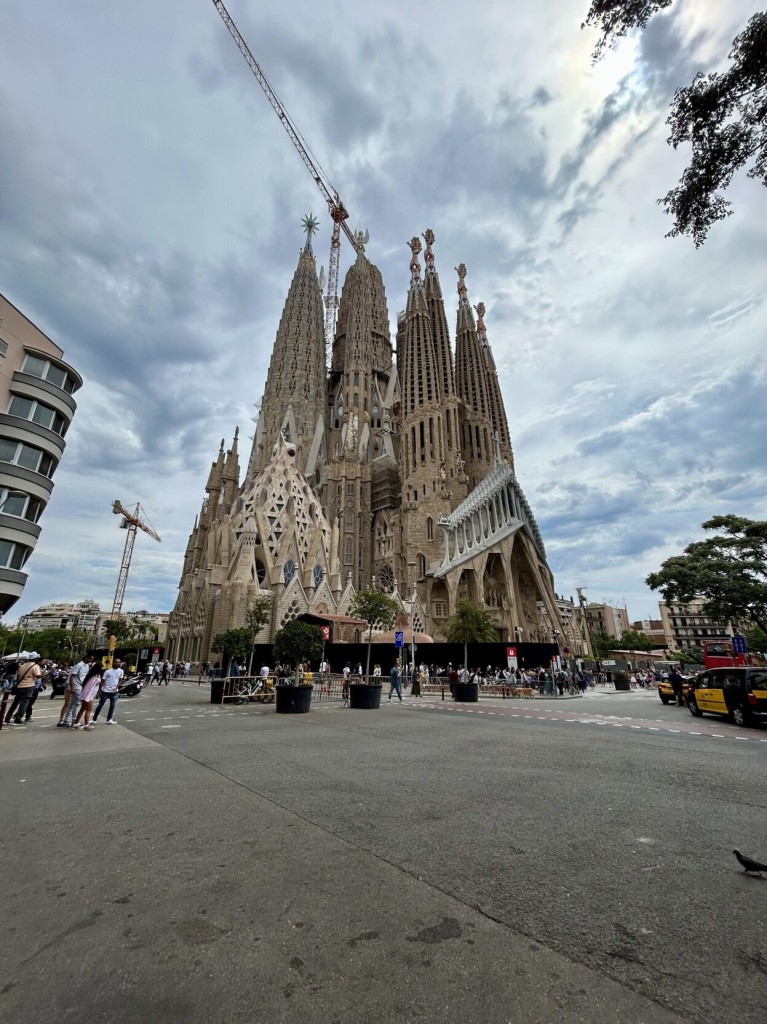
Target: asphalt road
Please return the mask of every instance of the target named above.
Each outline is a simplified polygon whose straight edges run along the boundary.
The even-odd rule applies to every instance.
[[[275,715],[273,706],[211,707],[206,688],[177,683],[119,703],[118,724],[88,733],[53,728],[60,703],[39,700],[33,726],[0,733],[1,848],[5,867],[5,945],[0,971],[0,1016],[6,1024],[206,1022],[375,1022],[656,1024],[685,1021],[725,1024],[763,1021],[767,991],[767,880],[743,875],[730,851],[767,857],[766,775],[767,729],[746,729],[661,705],[656,695],[637,691],[561,701],[483,701],[473,706],[409,698],[371,713],[320,705],[304,716]]]

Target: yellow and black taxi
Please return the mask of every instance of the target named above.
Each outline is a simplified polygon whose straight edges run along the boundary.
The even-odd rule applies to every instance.
[[[691,685],[687,698],[687,705],[692,715],[698,717],[705,713],[729,717],[739,726],[747,726],[760,721],[767,721],[767,668],[735,666],[711,669],[700,674]]]
[[[662,679],[657,684],[658,693],[661,701],[664,705],[671,703],[676,703],[676,696],[674,692],[672,681],[668,678]],[[694,678],[683,677],[683,699],[686,701],[690,687]]]

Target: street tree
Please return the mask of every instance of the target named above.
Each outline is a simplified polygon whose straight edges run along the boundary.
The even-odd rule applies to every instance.
[[[595,658],[600,659],[607,657],[609,652],[620,648],[620,642],[612,635],[603,630],[597,630],[592,633],[591,640],[594,656]]]
[[[294,619],[276,633],[273,642],[273,654],[277,661],[296,666],[300,663],[319,659],[322,653],[323,643],[322,631],[319,626],[313,625]]]
[[[211,645],[212,650],[221,653],[223,657],[223,670],[225,675],[228,669],[228,664],[232,658],[243,659],[247,658],[252,649],[253,643],[252,631],[247,627],[238,627],[218,633],[213,638]]]
[[[663,563],[658,571],[649,575],[645,581],[651,589],[660,591],[666,604],[684,604],[696,599],[703,600],[703,610],[711,619],[723,625],[731,623],[744,628],[750,625],[767,632],[767,521],[758,521],[732,515],[719,515],[702,523],[703,530],[722,531],[711,537],[689,544],[681,555],[672,556]]]
[[[395,621],[399,608],[397,601],[385,593],[373,588],[367,588],[359,591],[355,594],[350,607],[351,613],[354,617],[364,620],[368,627],[366,677],[370,676],[370,665],[372,634],[374,628],[385,631],[391,628]]]
[[[668,141],[675,149],[683,143],[690,143],[692,150],[690,161],[678,185],[657,201],[673,219],[673,226],[667,236],[688,235],[697,247],[703,244],[712,225],[731,214],[731,203],[722,196],[737,171],[746,168],[749,177],[767,186],[767,12],[756,12],[733,42],[729,54],[729,64],[723,71],[705,74],[699,72],[690,85],[679,88],[674,95],[667,123],[671,131]],[[675,0],[592,0],[583,26],[597,27],[602,32],[593,54],[594,62],[619,39],[634,29],[643,29],[655,14],[670,7]]]
[[[446,633],[448,641],[454,643],[462,643],[464,647],[464,668],[468,669],[468,643],[475,643],[496,642],[499,637],[498,631],[491,621],[489,614],[476,603],[468,599],[461,599],[457,601],[455,614],[448,620]]]
[[[252,636],[250,653],[249,657],[248,674],[252,674],[252,668],[253,650],[258,634],[269,621],[271,616],[272,598],[264,596],[256,598],[246,615],[246,619],[247,627],[250,631]]]
[[[132,616],[128,618],[108,619],[103,622],[102,629],[107,637],[115,636],[118,647],[128,647],[151,642],[157,638],[157,628],[154,624],[137,616]]]
[[[640,632],[632,630],[628,630],[623,632],[619,640],[615,641],[619,644],[619,649],[626,651],[649,651],[653,649],[654,645],[651,639]]]

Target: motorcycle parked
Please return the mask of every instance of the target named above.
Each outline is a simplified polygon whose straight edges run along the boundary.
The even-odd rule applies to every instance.
[[[144,674],[138,674],[132,676],[123,678],[118,687],[118,692],[119,696],[132,697],[139,695],[141,691],[147,683],[148,677]]]

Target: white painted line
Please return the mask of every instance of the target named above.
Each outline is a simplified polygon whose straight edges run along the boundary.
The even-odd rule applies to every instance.
[[[712,738],[724,738],[724,735],[722,734],[710,734]]]
[[[689,731],[689,735],[694,735],[698,736],[702,735],[702,733],[698,731],[691,731],[693,730]]]
[[[162,729],[166,729],[181,728],[181,726],[179,725],[165,725],[161,726]]]
[[[640,726],[632,725],[628,727],[635,730],[640,730],[641,728]]]
[[[656,727],[649,727],[649,731],[662,731]]]
[[[736,736],[735,739],[738,740],[747,742],[750,738],[741,736]]]
[[[673,733],[680,733],[681,731],[682,730],[674,729],[669,729],[668,732]]]

